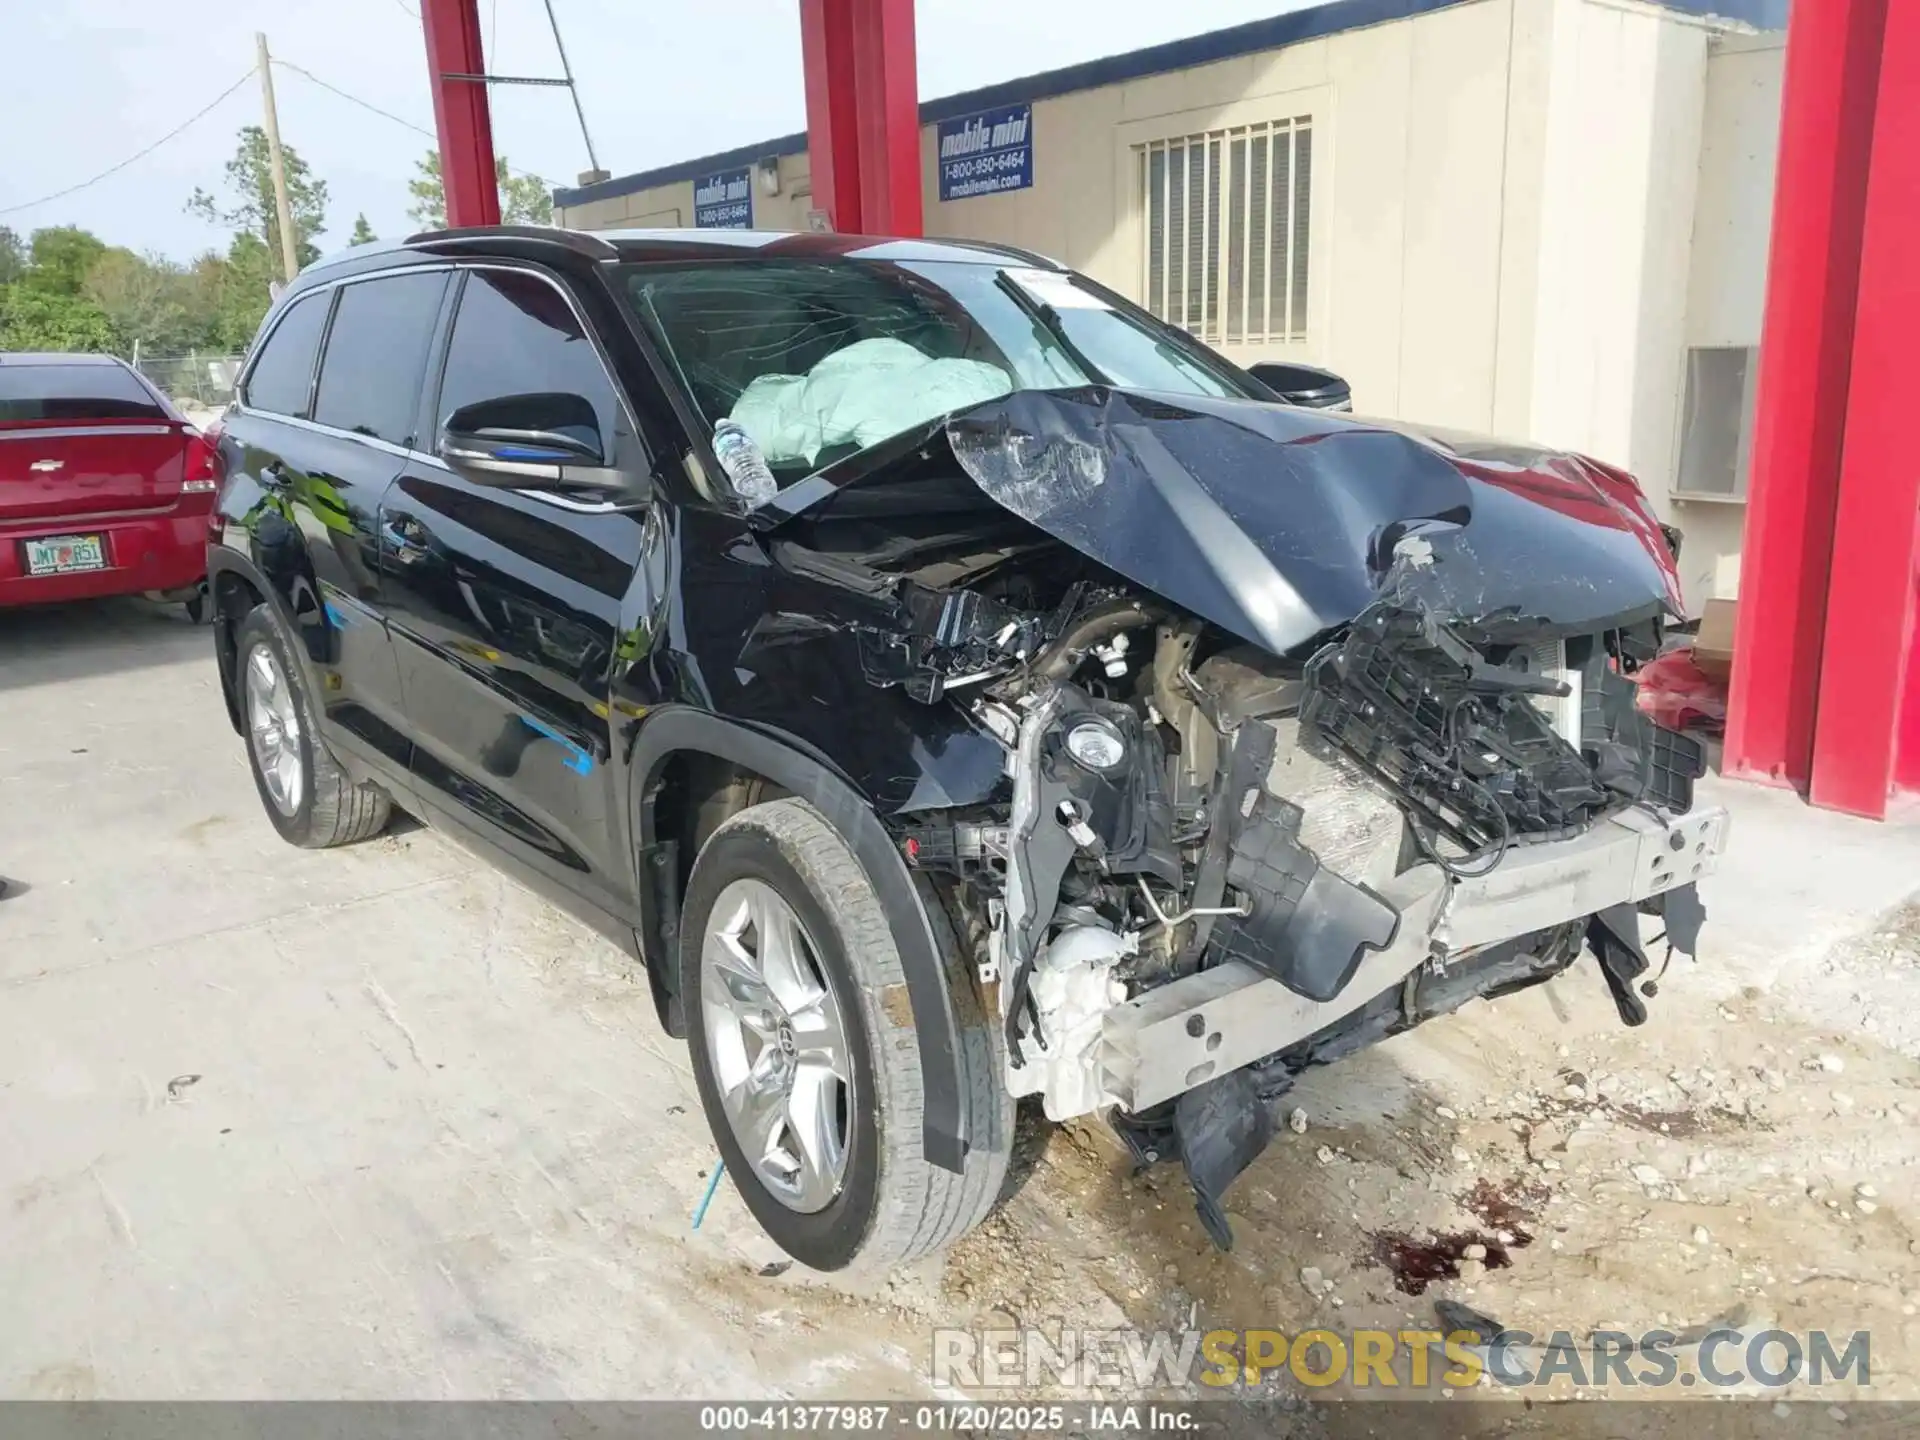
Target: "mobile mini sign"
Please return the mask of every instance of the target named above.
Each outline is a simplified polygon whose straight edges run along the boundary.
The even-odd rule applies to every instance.
[[[696,228],[750,229],[752,225],[752,180],[750,168],[742,168],[697,178],[694,183],[694,215]]]
[[[1032,105],[1024,103],[980,112],[938,123],[939,200],[947,201],[1032,187],[1033,182]]]

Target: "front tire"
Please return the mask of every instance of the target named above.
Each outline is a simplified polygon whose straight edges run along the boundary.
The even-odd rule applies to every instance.
[[[790,1256],[815,1269],[882,1271],[946,1247],[985,1217],[998,1195],[1011,1151],[1013,1107],[997,1064],[996,1030],[975,1002],[945,915],[936,902],[927,906],[955,991],[960,1079],[972,1137],[963,1175],[935,1167],[923,1157],[920,1037],[912,1022],[899,951],[872,882],[839,833],[809,803],[789,798],[751,807],[720,826],[697,856],[683,906],[680,962],[694,1072],[706,1114],[729,1173],[757,1221]]]
[[[369,839],[383,830],[390,816],[390,798],[375,786],[355,783],[325,747],[293,648],[265,604],[246,614],[236,631],[237,679],[250,768],[267,815],[284,839],[303,848],[326,848]]]

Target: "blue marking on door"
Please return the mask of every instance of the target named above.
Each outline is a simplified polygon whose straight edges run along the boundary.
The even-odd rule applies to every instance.
[[[563,763],[577,774],[584,776],[592,772],[594,761],[590,753],[549,725],[531,716],[522,714],[520,720],[536,733],[557,743],[568,753],[568,757]]]

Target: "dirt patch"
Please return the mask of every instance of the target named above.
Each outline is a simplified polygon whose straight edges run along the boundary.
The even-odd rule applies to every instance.
[[[1561,1067],[1556,1073],[1565,1086],[1560,1095],[1540,1096],[1539,1109],[1549,1118],[1584,1115],[1597,1109],[1624,1124],[1642,1132],[1686,1139],[1703,1134],[1745,1129],[1766,1129],[1765,1123],[1748,1113],[1727,1106],[1658,1108],[1609,1099],[1595,1093],[1593,1081],[1581,1071]]]

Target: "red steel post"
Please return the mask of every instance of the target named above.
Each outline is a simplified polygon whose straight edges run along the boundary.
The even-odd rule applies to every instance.
[[[866,233],[918,237],[923,231],[921,144],[917,89],[914,0],[853,0],[858,18],[854,28],[856,71],[858,77],[861,203]]]
[[[1896,0],[1886,10],[1874,112],[1837,513],[1835,519],[1813,752],[1811,799],[1819,805],[1881,819],[1896,786],[1911,782],[1920,758],[1912,698],[1916,666],[1916,587],[1920,585],[1920,455],[1916,454],[1912,416],[1920,386],[1920,180],[1920,4]]]
[[[825,211],[834,230],[862,234],[860,135],[855,50],[855,13],[853,0],[799,0],[808,127],[810,178],[814,208]]]
[[[452,79],[456,76],[478,77],[486,74],[477,0],[420,0],[440,152],[447,224],[454,227],[500,224],[501,214],[486,83],[478,79]]]
[[[1859,262],[1881,43],[1890,0],[1796,0],[1788,29],[1782,120],[1731,692],[1723,766],[1726,774],[1805,789],[1811,781],[1815,718],[1859,272]]]
[[[1920,793],[1920,655],[1910,646],[1907,664],[1907,685],[1900,727],[1894,781],[1896,792]]]

